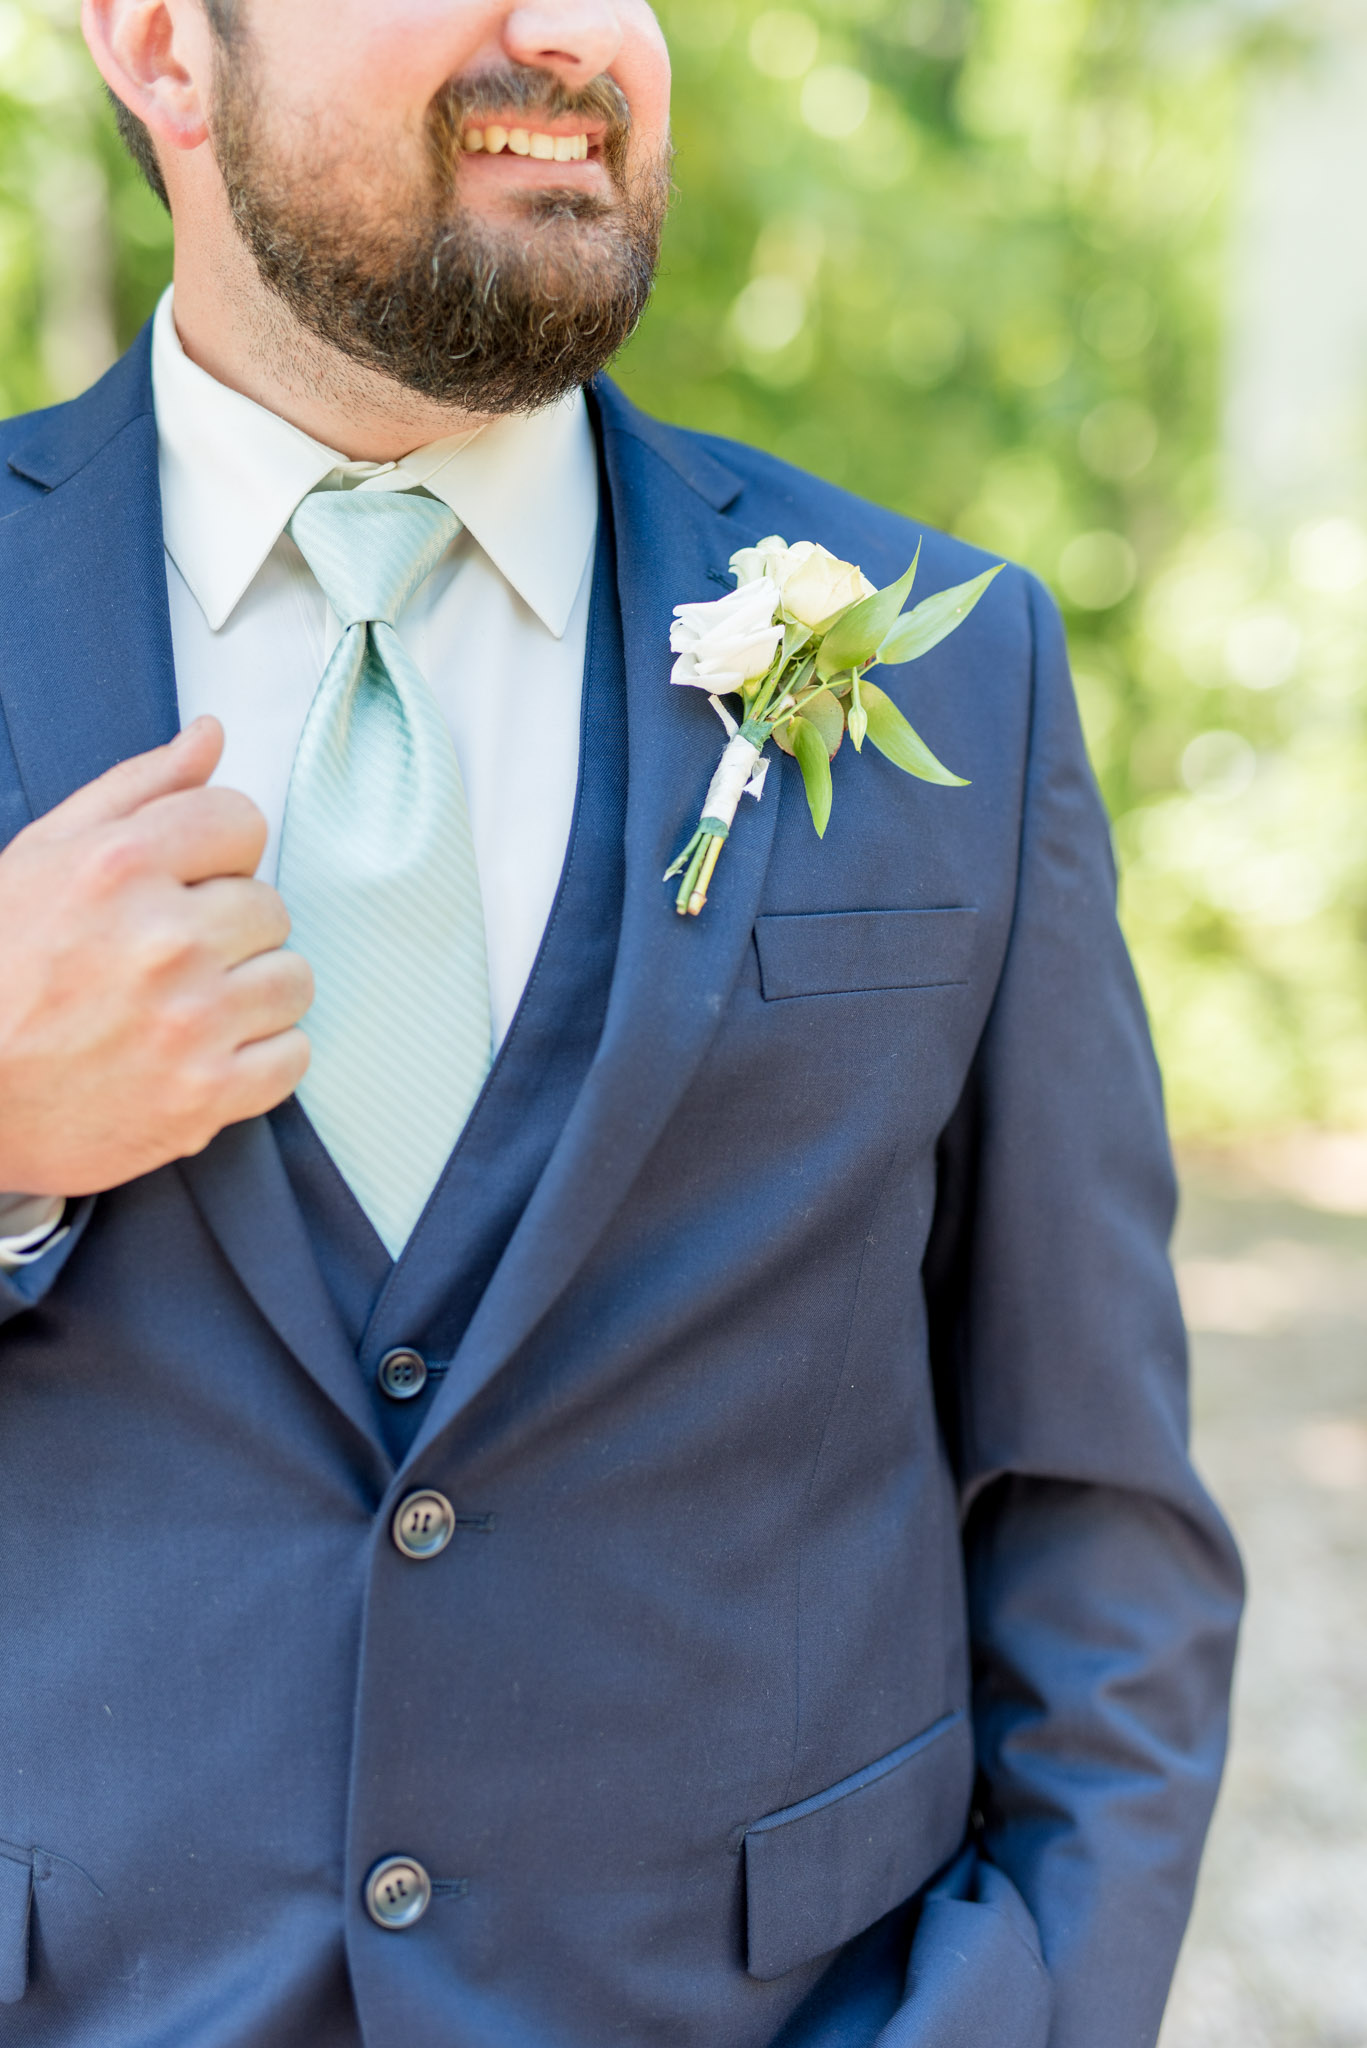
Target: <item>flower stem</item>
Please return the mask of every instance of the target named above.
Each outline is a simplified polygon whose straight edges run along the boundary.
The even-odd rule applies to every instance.
[[[719,848],[722,842],[699,830],[676,897],[676,910],[679,915],[698,914],[693,907],[692,900],[703,864],[712,847]],[[712,854],[712,866],[715,867],[716,854]]]
[[[706,903],[708,889],[725,839],[718,837],[712,839],[707,847],[696,882],[688,898],[686,908],[689,915],[697,916]]]

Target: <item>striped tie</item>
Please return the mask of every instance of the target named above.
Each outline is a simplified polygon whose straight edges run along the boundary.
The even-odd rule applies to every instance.
[[[393,630],[397,617],[460,530],[454,513],[428,495],[324,490],[303,499],[288,528],[344,630],[314,696],[294,761],[282,834],[278,885],[294,925],[290,943],[311,962],[318,991],[306,1022],[313,1058],[298,1095],[316,1131],[394,1258],[402,1251],[460,1134],[490,1067],[491,1026],[483,916],[468,808],[454,746],[430,688]]]

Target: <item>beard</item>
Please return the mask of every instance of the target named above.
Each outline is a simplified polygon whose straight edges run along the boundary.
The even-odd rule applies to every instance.
[[[515,65],[446,85],[427,112],[425,170],[400,191],[389,167],[358,181],[366,189],[348,202],[344,182],[358,183],[354,154],[305,168],[272,146],[248,51],[237,36],[223,47],[216,86],[213,144],[235,222],[263,280],[303,328],[351,360],[444,407],[484,416],[533,411],[569,395],[603,370],[635,330],[651,294],[670,194],[670,152],[634,170],[630,165],[630,110],[618,86],[606,77],[571,93],[549,72]],[[602,158],[615,190],[611,200],[553,187],[521,194],[514,217],[495,224],[476,217],[459,199],[461,138],[468,123],[513,110],[607,122]]]

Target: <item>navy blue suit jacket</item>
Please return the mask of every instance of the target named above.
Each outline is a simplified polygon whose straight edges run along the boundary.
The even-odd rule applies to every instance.
[[[1145,2048],[1154,2041],[1221,1765],[1240,1580],[1229,1540],[1187,1460],[1184,1339],[1165,1250],[1174,1194],[1147,1026],[1115,921],[1108,835],[1079,734],[1058,618],[1037,584],[1009,570],[957,636],[886,684],[970,789],[929,789],[872,754],[837,759],[834,819],[819,844],[790,761],[743,808],[704,916],[681,922],[660,880],[714,768],[721,730],[701,693],[669,687],[671,606],[721,594],[731,551],[773,531],[820,541],[885,583],[912,555],[914,527],[755,452],[651,422],[604,382],[594,399],[615,530],[626,678],[625,892],[615,969],[599,1048],[403,1464],[396,1470],[265,1121],[228,1129],[203,1153],[84,1204],[62,1250],[0,1290],[0,2040],[54,2048],[754,2048]],[[0,493],[0,837],[177,726],[146,340],[81,400],[5,426]],[[427,1917],[402,1935],[374,1927],[361,1907],[365,1872],[393,1850],[419,1856],[438,1883]],[[394,1503],[427,1484],[469,1513],[442,1557],[414,1564],[389,1539]],[[927,533],[920,594],[973,574],[981,557]],[[449,1275],[427,1242],[427,1317],[436,1328]]]

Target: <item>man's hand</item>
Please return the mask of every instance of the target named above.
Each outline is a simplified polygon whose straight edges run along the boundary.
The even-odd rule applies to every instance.
[[[268,831],[258,808],[241,792],[205,786],[223,750],[218,721],[201,717],[171,744],[118,765],[20,833],[0,856],[0,1188],[75,1196],[104,1190],[204,1148],[222,1127],[268,1110],[291,1093],[307,1069],[310,1047],[298,1024],[313,998],[312,972],[299,956],[282,950],[290,922],[278,893],[253,877]]]

